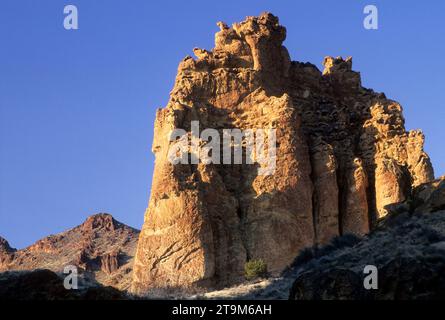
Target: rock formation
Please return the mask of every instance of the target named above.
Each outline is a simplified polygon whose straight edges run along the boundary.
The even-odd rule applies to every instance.
[[[361,300],[436,300],[445,299],[445,176],[437,180],[415,187],[412,194],[407,201],[387,206],[386,209],[389,213],[376,224],[369,234],[361,237],[351,234],[336,237],[330,240],[328,244],[304,249],[296,258],[289,268],[278,276],[244,283],[220,290],[210,291],[190,296],[191,299],[280,300],[286,299],[309,300],[336,300],[340,299]],[[378,270],[378,289],[366,290],[363,285],[365,277],[369,274],[363,272],[366,265],[375,265]]]
[[[195,59],[187,56],[179,65],[176,81],[167,106],[157,111],[153,148],[156,160],[150,199],[138,244],[133,273],[133,292],[143,294],[165,289],[180,288],[219,287],[235,283],[241,279],[245,262],[251,259],[263,259],[272,273],[279,272],[292,262],[302,248],[325,243],[334,236],[350,233],[362,235],[368,232],[378,219],[386,215],[386,205],[406,200],[414,187],[434,178],[431,164],[423,148],[424,137],[420,131],[405,131],[401,106],[384,95],[362,87],[359,73],[352,70],[352,59],[325,57],[322,73],[312,64],[291,61],[287,49],[282,45],[287,31],[272,14],[266,13],[229,26],[218,22],[220,29],[215,38],[215,48],[210,51],[194,48]],[[262,163],[223,164],[209,163],[173,164],[169,161],[170,133],[176,128],[184,129],[193,140],[191,121],[199,121],[200,129],[211,128],[219,130],[235,128],[243,130],[262,128],[276,128],[276,169],[272,175],[259,175]],[[186,150],[187,157],[197,157],[191,148]],[[206,142],[195,137],[199,145]],[[248,147],[241,142],[244,153]]]
[[[1,237],[0,238],[0,271],[2,267],[2,266],[7,264],[11,261],[13,253],[16,251],[14,248],[11,248],[8,242],[8,241]]]
[[[116,221],[110,214],[98,214],[89,217],[83,224],[67,231],[41,239],[34,244],[22,250],[11,249],[5,239],[0,238],[0,272],[11,271],[45,269],[60,273],[69,265],[77,266],[84,277],[89,278],[105,286],[112,286],[122,290],[128,289],[130,285],[133,260],[139,231]]]

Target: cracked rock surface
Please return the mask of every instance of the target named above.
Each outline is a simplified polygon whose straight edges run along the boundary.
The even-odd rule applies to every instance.
[[[350,233],[361,236],[373,229],[378,219],[388,214],[387,206],[407,200],[413,188],[435,178],[428,155],[423,150],[424,137],[421,131],[405,131],[401,105],[382,94],[362,87],[359,73],[352,69],[352,58],[325,57],[323,72],[312,64],[292,61],[287,50],[282,44],[286,37],[286,30],[272,14],[265,13],[229,27],[223,22],[217,23],[221,30],[215,34],[215,47],[211,50],[194,48],[196,58],[186,57],[179,65],[175,84],[166,107],[157,111],[152,149],[156,157],[150,200],[139,239],[134,264],[132,292],[144,295],[173,291],[222,288],[242,281],[244,264],[251,259],[263,259],[272,274],[278,274],[290,264],[303,248],[329,242],[333,237]],[[275,128],[277,137],[276,168],[273,175],[258,175],[261,163],[224,165],[218,164],[172,164],[168,159],[170,132],[177,127],[191,133],[191,121],[199,121],[200,128],[231,129]]]

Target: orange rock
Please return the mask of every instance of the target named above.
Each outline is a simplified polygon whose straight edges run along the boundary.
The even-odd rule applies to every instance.
[[[278,18],[266,12],[258,17],[251,17],[230,27],[219,22],[220,31],[215,35],[215,48],[209,51],[195,48],[196,60],[187,56],[179,65],[175,84],[167,106],[157,111],[153,147],[156,158],[150,199],[138,244],[134,266],[132,290],[136,294],[156,293],[171,289],[216,288],[242,281],[244,263],[250,259],[264,259],[273,275],[284,269],[304,247],[326,242],[334,236],[345,233],[365,234],[373,226],[378,217],[385,215],[384,207],[390,203],[405,200],[413,187],[434,178],[431,164],[423,148],[423,134],[415,132],[406,133],[400,105],[373,91],[362,87],[359,73],[352,70],[352,59],[325,57],[323,73],[310,63],[291,62],[287,49],[282,44],[286,36],[286,29],[279,25]],[[275,128],[277,141],[275,174],[266,176],[257,174],[261,163],[228,165],[208,164],[171,164],[167,157],[171,143],[167,137],[176,127],[191,132],[191,121],[199,121],[201,129],[212,128],[219,130],[230,128],[242,129]]]

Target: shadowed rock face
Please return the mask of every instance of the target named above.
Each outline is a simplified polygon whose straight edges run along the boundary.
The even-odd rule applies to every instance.
[[[381,282],[381,287],[377,290],[366,290],[363,286],[363,277],[360,273],[338,268],[334,268],[323,273],[316,271],[299,277],[293,286],[290,295],[290,300],[435,300],[444,299],[445,295],[445,255],[438,255],[434,257],[395,258],[382,267],[379,272],[379,282]]]
[[[230,28],[223,23],[218,23],[221,30],[215,35],[215,48],[211,51],[194,48],[196,59],[187,56],[179,65],[176,81],[167,106],[157,111],[153,148],[156,160],[150,199],[135,258],[132,290],[139,295],[169,288],[219,287],[235,283],[241,279],[245,262],[250,259],[263,259],[273,274],[283,270],[304,247],[325,243],[334,236],[349,233],[366,234],[378,218],[386,215],[385,205],[406,200],[412,188],[433,178],[433,171],[428,157],[423,150],[423,134],[419,131],[405,132],[401,105],[361,86],[360,74],[352,70],[352,59],[326,57],[324,63],[325,68],[322,73],[312,64],[291,61],[286,48],[282,44],[287,32],[273,15],[267,13],[257,17],[250,17]],[[228,165],[210,164],[171,164],[168,160],[168,151],[172,144],[168,138],[173,129],[178,128],[191,132],[191,120],[199,121],[201,131],[206,128],[223,129],[236,128],[240,129],[273,128],[277,130],[276,171],[268,176],[258,174],[261,163]]]
[[[104,287],[96,283],[92,284],[87,287],[78,288],[78,290],[68,290],[63,286],[64,281],[63,277],[49,270],[35,270],[33,271],[11,271],[0,273],[0,299],[8,301],[23,300],[37,301],[42,300],[119,300],[128,299],[127,295],[112,287]]]
[[[11,253],[17,250],[11,248],[7,240],[1,237],[0,238],[0,253],[7,254]]]
[[[0,272],[23,270],[47,269],[58,273],[62,272],[67,265],[76,265],[84,276],[106,286],[112,286],[122,290],[128,289],[130,285],[133,259],[136,247],[139,231],[125,225],[117,221],[109,214],[98,214],[89,217],[83,224],[64,232],[41,239],[34,244],[22,250],[11,249],[6,241],[0,237]]]
[[[2,266],[10,262],[12,258],[12,255],[16,250],[10,247],[8,241],[1,237],[0,238],[0,268],[1,270]]]

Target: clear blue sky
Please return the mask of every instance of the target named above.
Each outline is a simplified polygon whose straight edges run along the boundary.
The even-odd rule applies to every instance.
[[[422,128],[426,135],[426,148],[433,160],[437,176],[445,173],[444,152],[445,96],[445,42],[444,1],[325,1],[260,1],[228,1],[66,0],[1,0],[0,20],[0,235],[9,240],[12,246],[22,248],[49,234],[59,232],[79,224],[88,216],[97,212],[108,212],[123,222],[140,229],[148,198],[154,159],[150,151],[155,109],[165,105],[173,85],[178,63],[185,55],[191,55],[193,47],[212,49],[217,20],[232,23],[267,10],[273,12],[288,29],[286,44],[293,60],[312,62],[320,66],[325,55],[353,55],[354,69],[361,71],[364,86],[383,92],[404,106],[407,128]],[[366,4],[376,4],[379,10],[379,31],[369,31],[362,27],[363,9]],[[66,31],[63,27],[63,6],[74,3],[79,8],[79,31]]]

